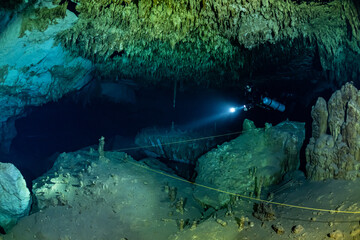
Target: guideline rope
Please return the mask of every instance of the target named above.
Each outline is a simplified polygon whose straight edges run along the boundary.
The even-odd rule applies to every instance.
[[[144,169],[164,176],[180,181],[194,185],[203,188],[211,190],[218,192],[227,194],[254,201],[267,203],[270,204],[282,206],[292,208],[294,208],[306,210],[317,211],[333,213],[357,214],[360,214],[360,211],[355,211],[335,210],[327,209],[310,207],[294,205],[290,204],[283,203],[266,200],[261,199],[253,197],[243,195],[223,190],[197,183],[189,181],[185,179],[168,174],[137,163],[129,161],[122,159],[123,161]]]
[[[209,136],[196,138],[184,140],[177,141],[166,143],[161,143],[162,146],[172,145],[185,143],[197,141],[209,139],[214,138],[224,137],[239,134],[244,132],[242,131],[237,131],[239,132],[234,132],[218,135]],[[131,147],[119,149],[115,150],[115,151],[119,152],[124,151],[141,149],[148,148],[158,147],[157,145],[153,146],[154,145],[145,145],[143,146]]]
[[[239,194],[216,188],[197,183],[189,181],[185,179],[168,174],[151,168],[134,162],[126,161],[126,162],[136,166],[170,178],[197,186],[203,188],[230,195],[239,197],[244,199],[276,205],[292,208],[315,211],[334,213],[356,214],[360,214],[360,211],[355,211],[335,210],[320,208],[301,206],[283,203],[271,201]],[[240,134],[245,132],[243,131],[238,131],[224,134],[196,138],[166,143],[162,143],[161,146],[179,144],[197,141],[215,138],[223,137]],[[124,151],[141,149],[148,148],[158,147],[159,146],[148,145],[143,146],[133,147],[118,149],[117,148],[116,152],[120,152]]]

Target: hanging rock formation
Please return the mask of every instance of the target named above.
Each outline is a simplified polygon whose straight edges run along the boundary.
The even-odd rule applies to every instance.
[[[359,74],[359,42],[360,38],[358,5],[353,0],[315,1],[250,0],[121,0],[117,1],[105,0],[99,1],[75,0],[80,20],[71,28],[64,31],[57,36],[62,45],[74,53],[94,61],[104,77],[117,74],[121,77],[136,79],[150,84],[161,83],[169,79],[176,79],[186,83],[217,86],[236,82],[259,71],[289,64],[288,68],[295,72],[300,69],[298,76],[312,74],[314,62],[318,61],[324,76],[334,82],[341,82],[345,79],[355,79]]]
[[[307,173],[309,178],[315,180],[320,180],[332,178],[345,179],[354,179],[360,176],[359,170],[360,168],[360,92],[351,83],[347,83],[341,89],[336,91],[331,97],[327,103],[323,98],[319,98],[312,110],[312,116],[313,120],[312,129],[312,137],[306,149]]]
[[[225,143],[209,152],[198,159],[197,169],[198,175],[195,182],[222,190],[249,196],[259,197],[261,193],[261,188],[278,183],[286,173],[296,170],[300,166],[299,154],[305,135],[304,123],[286,121],[275,126],[267,125],[264,129],[255,127],[254,123],[248,120],[244,120],[244,132],[237,138],[229,142]],[[216,208],[224,207],[230,200],[230,195],[211,191],[206,192],[202,187],[195,191],[194,197],[205,206],[210,206]]]
[[[6,231],[13,227],[16,223],[19,218],[27,215],[30,211],[31,199],[30,193],[26,186],[25,180],[18,169],[14,165],[10,163],[0,163],[0,226]]]

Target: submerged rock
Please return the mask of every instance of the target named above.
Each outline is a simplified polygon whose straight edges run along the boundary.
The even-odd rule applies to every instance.
[[[173,161],[178,162],[194,165],[196,163],[196,159],[216,145],[216,141],[212,138],[204,138],[203,135],[211,135],[209,134],[202,134],[192,131],[183,131],[179,129],[172,129],[170,130],[162,128],[146,128],[141,131],[136,137],[135,141],[137,145],[142,146],[140,147],[146,146],[145,151],[147,154],[153,157],[160,157],[168,159]],[[192,141],[198,138],[203,138],[198,141]]]
[[[198,175],[195,182],[234,193],[259,197],[261,193],[261,188],[278,183],[286,173],[297,169],[300,163],[299,158],[299,154],[305,135],[304,123],[286,121],[281,123],[276,126],[266,125],[265,129],[261,128],[248,127],[254,125],[247,122],[250,120],[245,120],[244,125],[246,130],[237,138],[220,146],[199,158],[197,166]],[[204,194],[204,190],[200,190],[198,186],[194,195],[196,199],[206,206],[211,206],[217,208],[224,206],[230,201],[230,195],[213,191]]]
[[[18,219],[28,214],[30,209],[31,201],[30,193],[27,187],[24,179],[20,172],[13,164],[9,163],[0,163],[0,226],[6,231],[15,225]]]
[[[34,233],[47,239],[122,239],[120,238],[149,240],[154,239],[166,239],[180,229],[177,224],[182,218],[186,224],[190,219],[199,219],[201,214],[196,202],[191,197],[192,185],[167,176],[174,176],[169,169],[165,172],[166,166],[152,159],[137,162],[124,152],[104,152],[104,156],[100,156],[95,150],[88,151],[84,149],[73,153],[63,153],[59,156],[51,169],[44,175],[33,181],[34,204],[33,214],[20,221],[8,235],[14,235],[14,239],[34,239]],[[173,188],[176,193],[172,200],[169,195]],[[31,231],[26,231],[28,224],[31,224]],[[178,202],[182,202],[181,212],[179,208]],[[42,220],[46,224],[41,224]]]
[[[312,115],[313,121],[312,128],[312,137],[306,149],[307,173],[309,178],[315,180],[320,180],[332,178],[349,179],[354,179],[360,176],[359,172],[360,166],[360,143],[359,139],[360,133],[360,92],[351,83],[347,83],[339,90],[333,94],[327,103],[323,98],[319,98],[312,110]]]

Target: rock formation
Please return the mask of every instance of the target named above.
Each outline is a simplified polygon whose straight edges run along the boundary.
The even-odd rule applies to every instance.
[[[25,113],[25,107],[32,106],[38,106],[51,101],[55,101],[59,99],[65,94],[81,88],[91,79],[89,74],[92,69],[92,64],[90,61],[80,57],[72,56],[58,44],[55,44],[54,39],[57,34],[65,29],[69,28],[76,22],[77,18],[72,12],[68,11],[62,7],[55,7],[48,1],[43,1],[38,3],[34,11],[44,17],[41,21],[37,19],[28,20],[30,13],[23,14],[0,11],[0,14],[3,18],[0,24],[0,139],[0,151],[8,151],[12,139],[16,134],[14,123],[16,119]],[[35,27],[35,23],[42,26],[40,30]]]
[[[168,239],[169,235],[177,232],[179,228],[177,224],[182,218],[186,223],[191,219],[198,219],[202,216],[195,200],[191,198],[192,186],[187,183],[159,174],[161,172],[169,176],[173,174],[166,166],[157,161],[136,161],[126,154],[121,152],[105,152],[105,158],[100,158],[96,150],[82,150],[71,153],[62,153],[57,159],[53,167],[45,174],[33,182],[34,203],[34,211],[41,209],[42,211],[26,217],[23,222],[30,221],[38,222],[30,232],[21,230],[21,221],[9,235],[13,233],[15,239],[32,239],[36,235],[48,239],[159,239]],[[179,211],[177,203],[183,202],[185,208],[183,212]],[[44,225],[39,223],[43,216],[48,218]],[[80,220],[86,222],[84,227],[79,225]],[[173,188],[176,194],[170,197]],[[156,173],[146,168],[148,167],[158,172]],[[182,196],[191,196],[186,199]],[[19,231],[15,231],[18,226]]]
[[[23,177],[19,171],[13,164],[9,163],[0,163],[0,226],[6,231],[13,227],[16,223],[19,218],[27,215],[30,211],[31,199],[30,193],[26,185],[25,181]]]
[[[353,179],[360,176],[359,172],[360,166],[360,110],[360,92],[350,83],[346,83],[341,89],[336,91],[331,97],[327,103],[323,98],[319,98],[312,110],[312,116],[313,120],[312,129],[312,137],[306,149],[307,173],[309,178],[315,180],[321,180],[330,178],[349,179]]]
[[[229,142],[225,143],[209,152],[198,159],[197,169],[198,175],[196,179],[197,183],[206,185],[218,188],[222,190],[249,196],[260,197],[261,192],[261,188],[278,183],[286,173],[296,170],[300,166],[299,154],[305,135],[304,123],[286,121],[275,126],[267,125],[264,129],[255,127],[251,121],[245,119],[244,124],[244,132],[237,138]],[[203,189],[199,190],[194,195],[203,205],[218,208],[230,202],[230,197],[228,194],[218,193],[211,191],[205,194]]]
[[[141,147],[148,146],[143,149],[147,154],[153,157],[160,157],[174,161],[188,164],[195,165],[197,158],[204,154],[216,145],[216,141],[212,138],[204,139],[197,141],[188,141],[190,140],[199,138],[205,136],[212,134],[204,134],[198,133],[194,131],[183,131],[179,129],[173,129],[169,130],[162,128],[147,128],[141,130],[137,135],[135,141],[136,144]],[[180,143],[178,144],[171,144],[173,143]]]
[[[324,76],[334,82],[341,82],[345,79],[355,79],[359,74],[359,15],[356,1],[348,0],[322,1],[243,0],[146,0],[136,1],[131,0],[121,1],[101,0],[94,1],[76,0],[76,10],[79,14],[79,21],[71,28],[60,33],[57,38],[67,50],[96,62],[103,77],[117,75],[152,84],[172,80],[194,84],[217,86],[236,82],[266,68],[277,67],[287,65],[296,77],[301,79],[310,74],[314,75],[312,65],[318,61]]]

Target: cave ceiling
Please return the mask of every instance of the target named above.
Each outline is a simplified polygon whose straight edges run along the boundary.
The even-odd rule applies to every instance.
[[[291,79],[295,81],[300,81],[310,76],[314,78],[325,77],[327,81],[341,84],[347,81],[357,79],[359,72],[359,17],[356,4],[349,0],[322,1],[242,0],[144,0],[133,1],[110,0],[77,0],[75,11],[80,18],[73,27],[58,34],[57,41],[74,54],[90,59],[96,63],[100,78],[135,79],[146,84],[167,84],[168,80],[191,84],[210,86],[235,85],[248,80],[261,81],[267,78],[281,80]],[[265,78],[264,73],[269,73]]]
[[[73,54],[91,60],[96,66],[96,77],[110,81],[121,79],[130,79],[142,84],[159,85],[173,85],[174,81],[184,84],[207,86],[230,86],[237,85],[250,81],[262,83],[268,81],[292,81],[299,84],[305,80],[316,81],[320,79],[339,85],[347,81],[356,80],[359,74],[359,3],[351,0],[314,1],[251,0],[83,0],[63,1],[58,0],[52,2],[60,7],[49,9],[44,8],[34,11],[28,10],[28,18],[24,18],[21,36],[28,30],[45,30],[48,23],[56,23],[56,17],[63,17],[67,8],[78,16],[78,21],[71,27],[57,34],[56,41]]]

